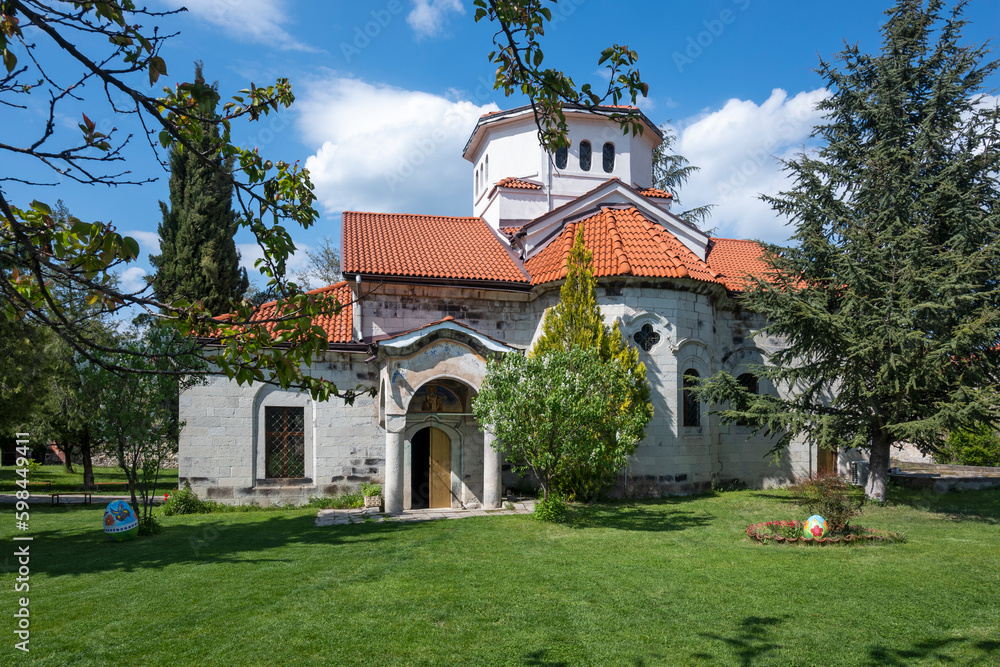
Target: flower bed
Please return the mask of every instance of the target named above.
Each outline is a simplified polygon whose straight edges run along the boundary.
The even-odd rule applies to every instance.
[[[802,532],[802,521],[772,521],[749,525],[745,531],[751,539],[763,543],[795,543],[829,545],[848,544],[859,542],[867,542],[888,543],[905,541],[904,534],[861,527],[849,527],[848,533],[819,538],[809,538],[804,536]]]

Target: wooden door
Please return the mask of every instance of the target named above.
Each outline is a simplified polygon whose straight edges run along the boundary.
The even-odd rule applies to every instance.
[[[837,472],[836,467],[836,452],[832,450],[820,447],[818,447],[817,458],[817,474],[833,474]]]
[[[450,468],[451,458],[451,447],[450,438],[442,430],[430,427],[430,480],[429,507],[434,508],[446,508],[451,507],[451,472]]]

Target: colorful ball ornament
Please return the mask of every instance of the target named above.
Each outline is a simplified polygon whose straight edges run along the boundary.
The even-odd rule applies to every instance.
[[[134,539],[138,532],[139,521],[135,513],[127,502],[122,500],[116,500],[109,503],[104,514],[104,531],[112,542],[126,541]]]
[[[821,516],[817,515],[813,515],[808,518],[803,527],[803,535],[808,538],[818,539],[826,536],[828,532],[828,528],[826,520]]]

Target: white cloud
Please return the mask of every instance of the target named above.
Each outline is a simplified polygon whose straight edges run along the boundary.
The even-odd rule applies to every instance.
[[[498,109],[493,103],[481,106],[469,101],[449,99],[427,93],[371,84],[357,79],[332,77],[309,84],[296,102],[299,113],[298,124],[306,143],[320,147],[306,162],[319,201],[328,213],[350,210],[467,215],[471,206],[470,180],[471,166],[461,156],[462,150],[480,114]]]
[[[465,13],[461,0],[415,0],[414,7],[408,15],[407,22],[414,30],[419,38],[433,37],[441,34],[450,13],[454,12],[460,14]]]
[[[232,37],[238,40],[268,45],[284,50],[315,52],[321,52],[297,40],[281,26],[288,23],[291,15],[288,0],[160,0],[171,9],[186,7],[192,16],[221,28]]]
[[[761,106],[749,100],[730,99],[720,110],[706,112],[680,123],[676,151],[700,169],[681,190],[681,210],[704,204],[716,204],[708,225],[714,227],[717,235],[740,238],[754,238],[775,242],[784,242],[792,232],[766,203],[759,199],[760,193],[774,195],[791,186],[778,160],[794,157],[806,146],[811,132],[822,116],[815,106],[830,94],[824,89],[802,92],[790,98],[784,90],[776,89]]]
[[[146,288],[147,284],[144,278],[147,274],[149,270],[138,267],[131,267],[123,270],[119,277],[121,290],[126,294],[138,292]]]

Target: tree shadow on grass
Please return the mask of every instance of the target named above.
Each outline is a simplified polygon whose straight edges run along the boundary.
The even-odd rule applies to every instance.
[[[784,647],[774,641],[772,635],[773,629],[785,622],[788,616],[776,617],[763,617],[751,616],[743,619],[733,631],[727,635],[722,635],[710,633],[698,633],[703,637],[723,643],[727,646],[736,654],[740,665],[747,666],[765,658],[775,651]],[[712,660],[716,657],[705,653],[696,653],[691,657],[706,660]]]
[[[679,497],[666,499],[646,501],[635,504],[629,502],[587,505],[572,509],[570,524],[572,528],[610,528],[632,531],[676,531],[708,525],[714,520],[713,516],[678,509],[694,497]],[[696,497],[702,499],[704,495]]]
[[[191,522],[167,525],[161,534],[118,543],[109,541],[103,532],[101,520],[103,511],[91,511],[94,518],[93,529],[81,529],[79,522],[64,530],[32,530],[32,573],[44,572],[50,576],[75,575],[99,572],[157,569],[179,564],[201,564],[275,562],[286,562],[292,559],[270,551],[293,545],[338,546],[385,542],[393,534],[415,529],[417,524],[396,522],[317,527],[315,513],[292,516],[267,512],[249,513],[233,520],[233,515],[219,515],[218,521],[211,515],[192,515]],[[16,570],[16,562],[7,559],[0,562],[0,572]]]
[[[868,651],[871,667],[879,666],[904,667],[915,662],[926,663],[951,664],[992,665],[1000,664],[1000,641],[980,641],[969,644],[969,639],[956,637],[942,637],[925,640],[917,643],[910,648],[902,649],[890,648],[878,645],[871,646]],[[961,663],[954,655],[955,651],[964,648]]]
[[[889,501],[895,504],[907,506],[923,511],[946,515],[950,520],[980,522],[995,525],[1000,523],[1000,488],[996,488],[973,491],[953,491],[943,494],[927,489],[922,490],[895,488],[890,490]]]

